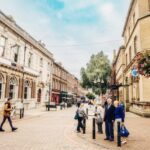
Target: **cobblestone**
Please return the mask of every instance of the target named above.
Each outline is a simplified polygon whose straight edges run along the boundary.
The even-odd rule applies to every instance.
[[[7,123],[4,127],[6,132],[0,134],[0,150],[113,150],[118,149],[116,146],[116,142],[112,143],[104,141],[104,135],[97,135],[97,140],[92,140],[91,129],[91,118],[87,122],[87,134],[85,135],[76,133],[75,128],[76,130],[76,122],[73,118],[74,116],[75,108],[70,108],[65,110],[51,111],[46,113],[42,113],[42,114],[35,117],[14,122],[14,124],[20,129],[16,132],[10,132],[10,129]],[[120,149],[127,150],[148,150],[150,146],[150,142],[149,141],[150,137],[149,133],[150,129],[150,120],[145,118],[139,117],[135,115],[128,113],[126,123],[130,131],[131,135],[128,140],[128,143],[121,148]]]

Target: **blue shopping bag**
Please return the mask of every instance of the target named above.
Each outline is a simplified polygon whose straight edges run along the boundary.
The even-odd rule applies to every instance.
[[[128,137],[130,133],[129,132],[125,126],[123,124],[120,129],[120,133],[121,137]]]

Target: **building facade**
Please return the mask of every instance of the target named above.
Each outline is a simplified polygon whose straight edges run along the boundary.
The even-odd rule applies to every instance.
[[[61,103],[64,100],[62,99],[66,99],[67,91],[67,76],[68,72],[63,68],[61,63],[58,63],[54,62],[53,69],[52,86],[53,84],[52,89],[52,102],[55,102],[57,104]]]
[[[139,77],[133,77],[131,71],[136,65],[136,60],[135,58],[138,52],[141,52],[145,50],[150,50],[150,0],[132,0],[130,6],[125,24],[122,35],[124,39],[124,48],[118,52],[118,56],[116,59],[116,82],[121,83],[124,85],[128,85],[121,88],[120,87],[119,96],[121,101],[123,98],[126,103],[127,107],[129,106],[131,111],[145,116],[149,116],[150,114],[150,94],[149,89],[150,83],[150,79],[140,75],[137,76]]]
[[[16,24],[12,17],[7,16],[0,11],[0,100],[2,104],[8,97],[12,97],[14,103],[17,102],[23,102],[27,106],[31,107],[35,107],[36,104],[41,103],[46,100],[48,100],[49,86],[51,86],[51,82],[53,61],[53,56],[44,46],[41,42],[38,42],[20,27]]]
[[[80,91],[79,85],[79,81],[75,76],[71,74],[63,67],[61,63],[56,63],[53,58],[53,54],[47,50],[44,44],[40,41],[36,40],[32,37],[24,30],[16,24],[15,20],[10,16],[5,15],[4,13],[0,11],[0,108],[8,97],[12,98],[14,105],[18,103],[23,103],[26,109],[35,108],[38,106],[42,106],[46,103],[50,102],[54,102],[59,105],[62,101],[66,101],[71,98],[67,95],[71,94],[74,99],[76,96]]]

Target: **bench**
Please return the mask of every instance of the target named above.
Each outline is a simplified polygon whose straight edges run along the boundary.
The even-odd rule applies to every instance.
[[[66,108],[66,104],[64,103],[60,103],[60,107],[61,111],[64,107],[64,110]]]
[[[50,102],[52,103],[47,103],[46,106],[46,110],[50,111],[50,108],[55,108],[55,110],[57,110],[57,106],[56,103],[54,103]]]

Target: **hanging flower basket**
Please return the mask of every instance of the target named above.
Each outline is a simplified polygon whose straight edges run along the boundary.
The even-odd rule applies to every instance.
[[[139,74],[140,74],[148,78],[150,77],[150,50],[145,50],[147,51],[144,51],[140,53],[137,54],[135,60],[136,58],[138,69]]]

